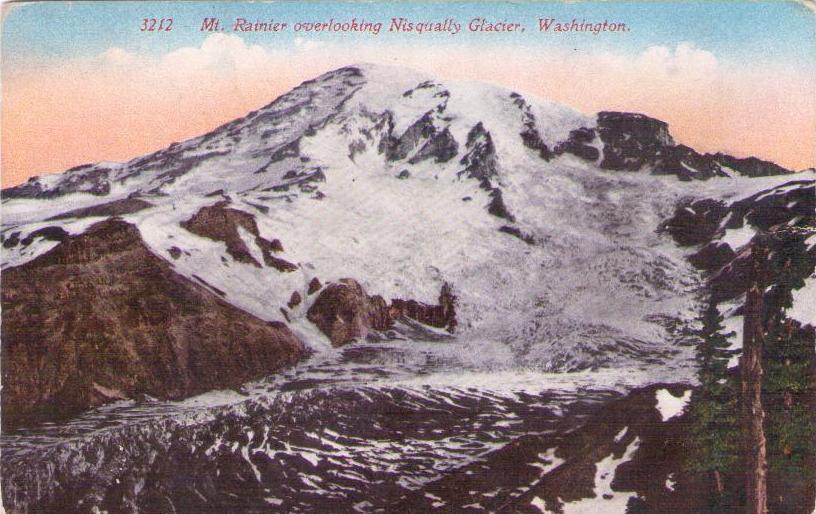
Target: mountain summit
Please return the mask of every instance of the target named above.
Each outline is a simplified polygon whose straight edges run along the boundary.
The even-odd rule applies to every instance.
[[[764,176],[791,172],[772,163],[753,158],[741,159],[720,153],[703,155],[688,147],[675,144],[665,123],[641,114],[607,112],[588,117],[560,105],[482,84],[453,82],[446,85],[421,74],[390,66],[360,65],[338,69],[304,83],[273,102],[204,135],[124,163],[103,163],[78,166],[62,174],[31,178],[27,183],[3,190],[4,198],[48,198],[78,192],[105,195],[207,192],[215,185],[236,193],[273,184],[293,184],[293,177],[283,177],[289,170],[302,174],[320,167],[301,157],[301,146],[324,146],[336,126],[346,127],[343,152],[322,165],[340,164],[341,155],[353,162],[375,148],[382,166],[416,165],[429,159],[436,163],[467,160],[468,136],[480,124],[485,133],[502,142],[499,156],[507,158],[514,142],[536,151],[545,162],[567,153],[607,170],[648,171],[657,174],[673,174],[685,179],[705,179],[715,176]]]

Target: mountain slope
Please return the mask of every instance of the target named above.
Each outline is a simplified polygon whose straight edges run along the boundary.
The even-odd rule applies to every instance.
[[[79,235],[94,221],[116,213],[135,226],[153,253],[172,262],[176,273],[222,292],[225,301],[264,320],[286,322],[312,346],[325,349],[330,344],[305,317],[314,299],[307,290],[315,278],[326,284],[351,276],[371,294],[434,305],[441,287],[448,282],[457,298],[457,331],[482,345],[500,366],[522,362],[550,370],[571,370],[628,363],[653,353],[664,362],[685,360],[682,350],[660,348],[673,337],[668,326],[693,311],[699,275],[669,239],[653,231],[683,196],[753,188],[749,180],[779,181],[784,175],[751,180],[739,176],[789,172],[772,164],[699,154],[674,144],[665,123],[641,115],[605,112],[589,117],[565,107],[484,84],[435,81],[413,72],[374,65],[339,69],[304,84],[265,107],[204,135],[127,163],[91,165],[33,181],[3,192],[5,268],[22,264],[60,243],[38,232],[48,227]],[[225,213],[223,231],[208,233],[195,220],[215,220],[215,212]],[[684,183],[676,179],[718,177],[712,180]]]
[[[267,106],[202,136],[120,165],[94,165],[39,179],[4,192],[4,238],[24,239],[45,226],[57,226],[68,233],[81,233],[94,216],[106,214],[99,204],[118,205],[124,220],[134,224],[155,254],[173,258],[176,271],[192,280],[194,274],[224,293],[224,300],[265,320],[287,321],[316,345],[313,327],[304,319],[311,302],[307,285],[316,277],[324,283],[352,276],[370,293],[434,304],[443,283],[451,283],[458,300],[459,331],[502,343],[498,349],[550,369],[577,369],[620,361],[655,349],[649,341],[666,339],[665,319],[690,310],[696,275],[675,247],[653,231],[679,197],[708,184],[683,185],[667,172],[683,179],[738,175],[741,161],[697,154],[675,145],[664,123],[641,115],[603,112],[593,118],[552,103],[483,84],[453,82],[444,84],[410,71],[362,65],[333,71],[306,83]],[[218,203],[242,214],[248,224],[236,227],[227,242],[198,233],[188,224]],[[56,243],[35,237],[30,245],[8,245],[3,266],[23,263]],[[752,161],[742,172],[757,175],[788,170]],[[273,255],[257,242],[278,240],[283,250]],[[308,301],[293,308],[288,305],[294,293]],[[608,306],[621,304],[632,306],[625,312]],[[262,264],[275,257],[278,267]],[[248,252],[236,258],[235,246]]]

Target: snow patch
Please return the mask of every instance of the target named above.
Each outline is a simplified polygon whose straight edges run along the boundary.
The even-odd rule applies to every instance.
[[[744,316],[733,316],[725,319],[723,323],[724,327],[722,331],[726,336],[729,342],[729,350],[736,353],[732,354],[727,365],[729,369],[736,367],[739,363],[740,354],[742,347],[744,328]]]
[[[746,223],[742,227],[734,229],[727,229],[724,236],[719,240],[728,244],[732,249],[736,250],[749,243],[756,233],[755,229]]]
[[[541,513],[545,514],[549,514],[551,511],[547,510],[546,507],[546,503],[542,499],[538,497],[533,497],[535,498],[531,501],[530,505],[538,509]]]
[[[677,484],[677,483],[674,479],[674,475],[673,473],[668,475],[665,484],[666,489],[673,492],[674,491]]]
[[[785,312],[788,316],[805,324],[809,324],[816,327],[816,276],[812,276],[805,281],[805,284],[802,288],[792,291],[793,299],[793,306]]]
[[[443,507],[447,503],[443,501],[442,502],[442,498],[426,492],[424,496],[428,499],[433,501],[432,502],[432,507],[437,508]]]
[[[691,390],[686,390],[679,399],[666,389],[660,389],[656,391],[657,409],[661,415],[663,423],[682,414],[691,398]]]

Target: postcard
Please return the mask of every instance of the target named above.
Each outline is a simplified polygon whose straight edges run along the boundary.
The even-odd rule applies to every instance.
[[[816,506],[816,8],[812,1],[510,2],[477,1],[325,2],[88,1],[70,2],[11,1],[2,5],[2,174],[0,245],[1,335],[0,484],[3,509],[10,514],[409,513],[813,514]]]

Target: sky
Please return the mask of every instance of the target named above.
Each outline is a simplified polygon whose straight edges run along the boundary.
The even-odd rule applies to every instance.
[[[415,68],[443,79],[482,80],[560,102],[587,113],[610,109],[642,112],[668,122],[674,139],[702,151],[725,151],[740,156],[756,155],[794,169],[816,166],[816,13],[795,1],[732,1],[622,2],[254,2],[38,2],[3,6],[1,51],[2,93],[0,173],[3,187],[88,162],[126,160],[200,134],[270,102],[299,83],[332,69],[359,62],[389,63]],[[384,23],[379,34],[295,32],[295,22],[352,20]],[[626,23],[628,30],[595,34],[538,32],[539,18],[553,18],[559,22],[581,21]],[[390,19],[401,17],[416,22],[441,22],[450,17],[464,26],[460,33],[389,33]],[[468,32],[468,21],[479,18],[520,23],[526,31],[503,34]],[[233,22],[238,19],[288,22],[288,30],[276,33],[233,32]],[[141,32],[143,18],[173,18],[172,31]],[[225,31],[201,32],[204,17],[219,17]]]

